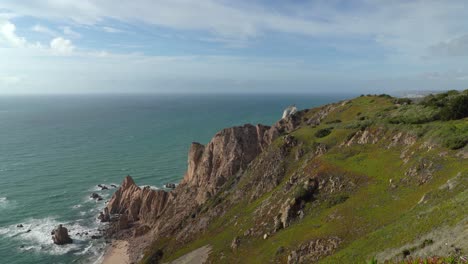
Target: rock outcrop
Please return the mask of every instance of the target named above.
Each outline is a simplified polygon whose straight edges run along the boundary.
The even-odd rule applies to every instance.
[[[153,234],[153,238],[173,236],[181,243],[190,239],[191,235],[204,230],[213,218],[223,213],[222,209],[212,210],[208,216],[198,219],[197,213],[201,206],[211,197],[215,196],[227,182],[238,179],[254,159],[258,156],[278,137],[295,129],[301,122],[302,115],[306,112],[297,112],[281,120],[272,127],[261,125],[245,125],[224,129],[216,134],[208,144],[192,143],[188,156],[188,169],[182,181],[172,191],[156,190],[138,187],[131,177],[127,176],[109,201],[107,208],[110,215],[120,215],[120,219],[127,218],[126,225],[122,227],[119,220],[114,226],[113,232],[133,226],[133,236],[138,237],[148,233]],[[272,182],[267,186],[261,185],[259,191],[270,190],[279,183],[284,174],[284,168],[277,166],[289,149],[295,145],[296,140],[291,137],[286,139],[290,141],[291,147],[287,144],[277,152],[270,154],[277,158],[271,159],[275,167],[271,174]],[[100,218],[107,219],[105,211]],[[271,163],[260,165],[269,167]]]
[[[216,134],[210,142],[205,146],[198,143],[193,143],[189,151],[188,166],[187,172],[181,184],[185,184],[192,188],[199,190],[196,199],[199,204],[204,203],[209,197],[213,196],[222,185],[231,177],[239,172],[244,170],[251,161],[260,154],[269,143],[269,138],[265,135],[271,127],[260,125],[255,126],[248,124],[247,125],[225,129]]]
[[[67,228],[64,227],[60,224],[58,227],[51,232],[52,236],[52,239],[55,244],[60,245],[68,244],[73,243],[73,240],[69,236]]]
[[[153,190],[147,187],[143,188],[138,187],[130,176],[127,176],[124,180],[121,186],[114,194],[108,203],[107,208],[111,214],[120,214],[128,216],[128,221],[132,222],[141,221],[145,223],[151,223],[157,219],[160,216],[167,205],[168,201],[172,197],[170,193],[162,190]]]
[[[288,264],[303,263],[315,263],[324,256],[331,255],[341,242],[341,239],[334,237],[329,238],[319,239],[310,241],[310,242],[302,244],[297,250],[292,251],[288,257]]]

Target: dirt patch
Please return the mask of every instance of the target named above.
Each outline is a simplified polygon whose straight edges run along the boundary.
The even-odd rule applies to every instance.
[[[201,264],[206,262],[212,249],[211,245],[206,245],[191,252],[187,254],[186,254],[179,258],[167,264],[182,264],[199,263]]]

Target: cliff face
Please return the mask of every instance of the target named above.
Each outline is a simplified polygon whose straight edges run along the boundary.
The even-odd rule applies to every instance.
[[[205,146],[198,143],[193,143],[190,149],[188,157],[188,169],[186,174],[181,183],[184,187],[197,189],[197,195],[196,199],[198,204],[202,204],[210,197],[216,194],[217,190],[232,177],[238,173],[243,171],[253,159],[257,157],[262,151],[271,141],[267,134],[271,127],[260,125],[255,126],[248,124],[247,125],[225,129],[217,133],[209,143]]]
[[[148,187],[142,188],[138,187],[130,176],[127,176],[124,180],[120,188],[114,193],[107,206],[111,214],[126,214],[130,222],[135,222],[140,221],[143,223],[151,223],[154,219],[159,217],[166,207],[169,201],[173,199],[173,197],[171,193],[160,190],[153,190]]]
[[[129,175],[125,178],[120,188],[114,193],[107,206],[110,214],[124,214],[134,226],[150,226],[157,236],[164,236],[177,231],[182,222],[187,221],[188,217],[196,212],[196,208],[203,204],[208,199],[214,196],[229,179],[241,174],[247,167],[279,134],[277,130],[281,125],[272,128],[262,125],[255,126],[248,124],[246,125],[224,129],[216,134],[206,146],[196,142],[192,143],[188,156],[188,169],[183,179],[177,187],[171,192],[138,187]],[[191,230],[186,233],[182,233],[185,237]]]
[[[466,218],[466,213],[460,210],[468,201],[468,177],[466,135],[468,124],[467,119],[434,122],[414,119],[421,110],[421,105],[401,105],[393,98],[386,96],[362,96],[355,99],[297,112],[282,119],[270,127],[247,125],[225,129],[216,134],[208,144],[193,143],[188,154],[188,166],[186,174],[178,186],[170,192],[139,187],[128,176],[107,205],[110,213],[123,215],[118,226],[125,229],[119,233],[132,234],[129,252],[134,260],[141,260],[142,253],[146,252],[142,263],[154,263],[163,254],[163,262],[171,262],[173,256],[187,253],[187,249],[208,245],[214,246],[207,263],[217,263],[222,258],[227,263],[308,263],[312,262],[339,263],[364,262],[374,255],[383,260],[394,258],[388,253],[382,254],[386,244],[399,245],[400,236],[406,241],[414,241],[407,248],[418,250],[431,241],[438,245],[447,244],[437,236],[432,236],[430,231],[445,224],[460,226],[460,220]],[[468,246],[453,242],[458,247],[468,252]],[[422,241],[417,241],[424,232],[428,232]],[[462,232],[460,241],[468,241]],[[415,122],[402,125],[397,122]],[[441,213],[427,214],[435,210]]]
[[[260,154],[266,150],[273,141],[281,135],[290,132],[298,127],[306,111],[300,111],[280,120],[271,127],[262,125],[252,125],[248,124],[224,129],[217,133],[206,146],[196,142],[192,143],[188,155],[188,166],[186,174],[178,186],[173,190],[169,192],[138,187],[130,176],[126,177],[118,190],[114,194],[106,207],[111,214],[123,215],[135,230],[152,229],[150,233],[155,239],[159,237],[176,236],[180,243],[191,239],[191,235],[201,231],[209,224],[210,220],[221,214],[223,210],[219,211],[213,211],[202,219],[194,219],[203,204],[209,199],[217,194],[228,181],[237,179]],[[271,153],[267,156],[278,156],[264,164],[266,171],[270,167],[274,167],[272,174],[278,176],[265,176],[273,182],[264,184],[259,178],[259,193],[273,188],[278,182],[283,172],[279,167],[282,156],[286,153],[284,149],[279,153]],[[320,116],[313,115],[309,119],[318,124],[327,113]]]

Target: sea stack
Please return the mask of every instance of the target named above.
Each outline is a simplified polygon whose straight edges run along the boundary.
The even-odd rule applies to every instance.
[[[60,224],[56,229],[51,232],[52,235],[52,239],[55,244],[60,245],[68,244],[73,243],[73,241],[70,237],[68,233],[68,229],[64,227]]]

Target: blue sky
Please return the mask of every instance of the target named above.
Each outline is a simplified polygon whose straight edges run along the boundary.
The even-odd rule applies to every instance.
[[[221,93],[342,92],[399,92],[425,90],[468,89],[468,12],[463,1],[382,1],[376,0],[348,1],[227,1],[205,0],[196,1],[176,0],[91,1],[53,0],[1,0],[0,5],[0,93],[186,93]]]

